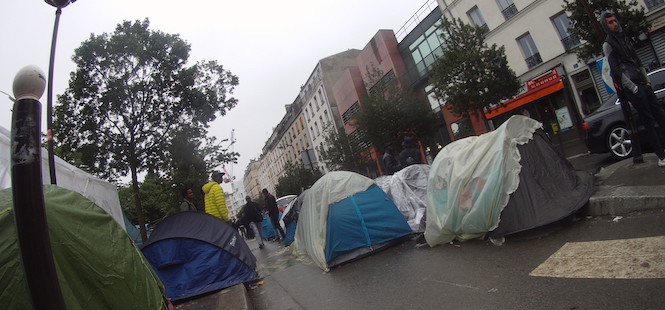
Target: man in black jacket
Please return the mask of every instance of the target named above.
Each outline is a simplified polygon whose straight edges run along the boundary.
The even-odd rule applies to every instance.
[[[249,196],[245,196],[246,203],[242,210],[243,217],[242,221],[249,227],[253,230],[254,234],[257,239],[260,249],[264,248],[264,243],[261,228],[261,223],[263,219],[261,208],[257,203],[253,202]]]
[[[638,112],[640,119],[644,126],[651,145],[659,159],[658,166],[665,167],[665,152],[661,141],[665,141],[665,137],[660,137],[655,127],[657,121],[662,130],[665,126],[665,109],[658,103],[649,79],[630,40],[625,34],[616,16],[611,12],[606,11],[601,14],[600,21],[607,36],[603,46],[603,51],[609,63],[612,73],[614,84],[622,88],[625,95],[632,105]]]
[[[262,191],[265,201],[265,207],[267,210],[273,227],[277,235],[277,239],[283,240],[285,238],[285,234],[279,223],[279,210],[275,198],[272,194],[271,195],[265,187]]]

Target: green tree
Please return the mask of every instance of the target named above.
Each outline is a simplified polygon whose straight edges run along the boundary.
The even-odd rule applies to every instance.
[[[327,148],[322,151],[320,155],[322,161],[325,162],[327,168],[331,171],[351,171],[361,173],[364,171],[363,167],[369,159],[365,156],[363,156],[363,152],[366,148],[361,147],[356,140],[352,140],[345,132],[343,128],[336,130],[332,126],[325,129],[325,140]]]
[[[153,225],[157,223],[167,216],[179,211],[179,203],[172,203],[174,196],[180,193],[174,193],[169,184],[169,181],[154,174],[147,174],[144,180],[140,185],[140,193],[142,198],[142,210],[144,217],[145,224]],[[131,185],[124,185],[119,187],[118,193],[122,208],[129,220],[133,223],[138,223],[138,214],[134,198],[133,190]]]
[[[579,58],[585,60],[602,54],[602,45],[606,36],[600,25],[597,21],[603,11],[610,10],[616,13],[624,31],[630,37],[635,38],[645,31],[651,26],[645,17],[644,8],[638,5],[638,1],[634,0],[565,0],[564,8],[570,17],[572,27],[569,29],[571,33],[584,41],[580,45],[575,48],[575,52]]]
[[[485,30],[477,26],[463,23],[460,19],[444,19],[440,27],[444,44],[442,56],[437,59],[431,73],[430,81],[435,88],[434,95],[448,104],[446,106],[454,115],[467,117],[471,114],[475,114],[492,105],[498,104],[502,101],[514,97],[519,91],[521,84],[513,70],[509,68],[504,46],[499,47],[495,44],[488,46],[484,38]]]
[[[417,94],[403,88],[392,73],[386,74],[372,67],[367,73],[372,87],[368,94],[363,95],[361,109],[352,116],[353,125],[361,131],[365,139],[377,148],[381,149],[386,142],[392,142],[398,150],[400,143],[405,136],[413,137],[417,140],[423,139],[435,133],[437,128],[436,119],[425,96]]]
[[[169,156],[169,146],[175,130],[188,127],[200,138],[205,134],[208,123],[235,106],[238,101],[230,95],[238,82],[238,78],[214,61],[199,62],[187,68],[190,46],[177,35],[150,30],[148,19],[142,21],[120,23],[112,34],[92,35],[75,50],[73,60],[78,68],[71,75],[69,86],[63,95],[59,96],[59,104],[56,108],[54,127],[56,137],[60,144],[57,153],[65,159],[74,158],[92,172],[104,177],[113,178],[130,174],[138,222],[141,227],[142,239],[146,238],[138,178],[140,171],[156,172]]]
[[[317,169],[306,169],[303,165],[294,163],[292,161],[288,161],[284,167],[285,173],[278,179],[278,183],[276,186],[276,194],[278,198],[287,195],[298,195],[305,189],[311,187],[323,174]]]

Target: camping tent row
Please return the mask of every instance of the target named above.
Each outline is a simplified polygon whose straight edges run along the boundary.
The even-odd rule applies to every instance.
[[[412,165],[391,176],[383,176],[374,181],[352,172],[332,172],[325,175],[291,204],[299,206],[294,246],[294,254],[309,256],[321,269],[328,270],[333,266],[367,255],[412,233],[424,232],[425,239],[430,246],[448,243],[454,239],[465,240],[487,236],[497,238],[557,221],[575,212],[585,205],[593,192],[593,175],[587,172],[575,170],[566,159],[555,150],[539,122],[523,116],[514,116],[496,130],[477,137],[470,137],[456,141],[443,148],[431,165]],[[283,217],[288,217],[289,207]]]

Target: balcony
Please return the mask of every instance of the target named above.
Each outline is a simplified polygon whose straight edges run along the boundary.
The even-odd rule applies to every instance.
[[[647,9],[651,10],[658,7],[663,6],[661,5],[665,4],[665,0],[646,0],[644,1],[647,8]]]
[[[526,62],[529,69],[530,69],[542,63],[542,59],[539,53],[537,53],[525,59]]]
[[[487,24],[488,23],[483,23],[485,24],[479,25],[477,26],[480,27],[483,31],[483,33],[487,33],[489,32],[489,28]]]
[[[501,11],[505,19],[507,20],[509,19],[518,13],[518,11],[515,5],[513,4],[512,4]]]
[[[568,51],[573,48],[580,44],[580,42],[579,38],[575,35],[569,35],[569,36],[562,38],[561,41],[566,51]]]

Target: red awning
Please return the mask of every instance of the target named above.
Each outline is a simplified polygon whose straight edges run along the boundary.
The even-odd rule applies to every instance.
[[[533,101],[551,94],[560,90],[564,88],[564,83],[560,80],[553,84],[548,85],[544,85],[541,87],[533,89],[501,104],[484,113],[487,120],[519,107]]]

